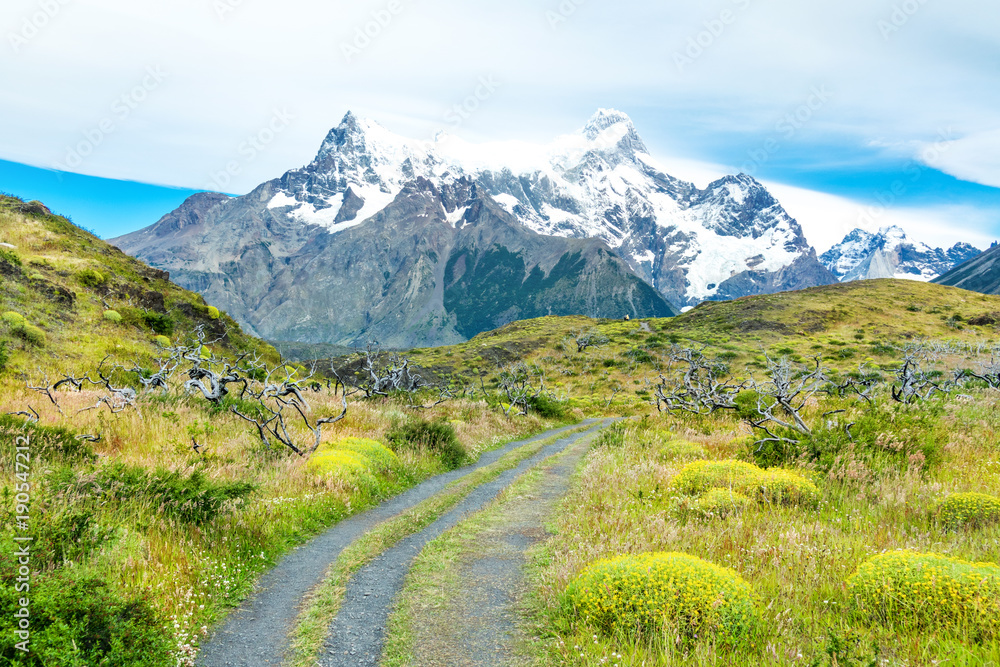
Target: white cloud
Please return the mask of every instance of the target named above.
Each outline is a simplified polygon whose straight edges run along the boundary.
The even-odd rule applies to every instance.
[[[917,158],[927,165],[964,180],[1000,188],[1000,129],[979,132],[946,142],[937,142],[923,144],[917,154]]]
[[[970,207],[941,207],[923,208],[871,206],[846,198],[775,182],[764,182],[766,186],[781,203],[788,213],[800,223],[808,240],[820,254],[839,242],[850,232],[857,228],[872,232],[884,227],[895,225],[903,228],[911,239],[936,247],[948,248],[958,242],[966,242],[985,250],[998,237],[991,231],[996,221],[988,214]]]

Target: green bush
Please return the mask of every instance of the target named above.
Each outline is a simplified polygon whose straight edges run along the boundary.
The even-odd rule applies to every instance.
[[[26,323],[11,327],[11,332],[23,339],[27,343],[36,347],[43,347],[46,343],[47,339],[44,331],[38,327]]]
[[[623,447],[626,443],[626,433],[628,429],[628,425],[623,421],[617,421],[607,428],[603,429],[599,434],[596,440],[595,446],[602,447]]]
[[[608,636],[619,633],[652,637],[665,633],[679,633],[689,638],[709,636],[726,643],[736,643],[745,638],[759,621],[757,599],[749,585],[734,571],[683,553],[646,553],[601,560],[589,566],[568,585],[564,598],[564,610]]]
[[[6,261],[8,263],[18,267],[22,266],[22,261],[19,255],[10,249],[0,247],[0,260]]]
[[[705,518],[725,518],[729,516],[739,514],[752,504],[751,499],[740,493],[728,489],[716,488],[708,491],[694,502],[691,509],[694,514]]]
[[[162,335],[158,335],[154,337],[154,342],[156,342],[159,346],[164,347],[169,347],[172,343],[169,337]]]
[[[173,335],[175,326],[175,322],[166,314],[153,311],[149,311],[142,314],[143,322],[158,335],[169,336]]]
[[[566,405],[563,403],[543,393],[528,400],[530,408],[540,416],[549,419],[560,419],[566,416]]]
[[[449,469],[457,468],[463,463],[466,457],[466,451],[458,441],[456,433],[452,425],[442,420],[428,421],[421,419],[412,419],[392,429],[386,437],[393,449],[397,451],[408,448],[413,449],[424,448],[440,456],[445,466]]]
[[[257,489],[257,485],[247,482],[213,481],[197,470],[187,475],[178,471],[158,470],[153,472],[137,467],[117,463],[98,469],[94,474],[75,481],[75,491],[83,495],[96,497],[103,501],[127,502],[133,500],[147,501],[168,516],[189,524],[204,524],[227,512],[230,504],[242,501]]]
[[[28,323],[25,317],[17,312],[7,311],[0,317],[8,326],[14,327],[24,325]]]
[[[114,323],[121,323],[123,319],[121,314],[114,310],[107,310],[103,312],[103,318],[107,321]]]
[[[219,309],[214,306],[208,306],[207,309],[208,315],[212,320],[217,319],[221,316]]]
[[[49,459],[59,459],[91,461],[97,458],[89,444],[77,439],[76,434],[65,428],[28,422],[23,418],[10,415],[0,415],[0,437],[8,441],[20,436],[28,437],[33,456]],[[5,453],[13,458],[13,453]],[[12,461],[10,468],[15,468]]]
[[[124,595],[114,590],[103,580],[95,576],[77,573],[72,570],[60,570],[51,574],[36,575],[31,584],[30,605],[30,653],[26,654],[14,647],[18,620],[14,615],[20,607],[19,599],[25,595],[15,590],[13,574],[5,572],[0,590],[0,654],[3,663],[20,667],[44,667],[50,665],[77,667],[96,665],[111,667],[173,667],[177,661],[172,655],[171,637],[164,629],[166,619],[160,618],[147,597]]]
[[[86,287],[93,288],[99,287],[103,285],[107,282],[106,276],[94,269],[89,268],[83,270],[77,274],[77,279],[79,283]]]
[[[28,276],[28,280],[35,281],[44,280],[44,275],[37,271],[32,271]]]
[[[662,460],[700,460],[707,459],[708,455],[705,449],[698,444],[683,440],[670,440],[659,448],[658,453],[658,457]]]
[[[4,371],[10,359],[10,353],[8,349],[8,341],[0,341],[0,372]]]
[[[1000,498],[978,493],[959,493],[951,495],[939,504],[938,508],[939,518],[949,528],[953,529],[962,526],[980,527],[1000,523]]]
[[[997,637],[1000,632],[1000,608],[996,602],[1000,597],[1000,567],[992,563],[976,563],[936,554],[924,554],[907,551],[896,551],[874,556],[860,565],[857,571],[846,581],[853,614],[865,621],[897,628],[920,629],[951,629],[976,639]]]

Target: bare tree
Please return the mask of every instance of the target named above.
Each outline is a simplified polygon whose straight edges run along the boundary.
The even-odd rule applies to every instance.
[[[901,403],[909,404],[928,399],[936,392],[945,393],[949,391],[946,385],[940,381],[941,372],[934,370],[928,370],[928,366],[938,361],[938,352],[928,347],[922,341],[906,345],[903,349],[903,356],[902,365],[894,371],[899,387],[894,384],[891,388],[892,399]]]
[[[570,335],[577,347],[577,352],[582,353],[587,349],[591,347],[599,347],[608,344],[610,339],[596,328],[582,329],[572,333]]]
[[[826,369],[821,366],[819,357],[815,357],[811,367],[794,368],[786,357],[775,360],[764,354],[767,364],[765,381],[759,382],[751,376],[746,385],[747,390],[753,392],[755,405],[751,406],[752,414],[744,414],[751,426],[764,432],[768,436],[758,441],[758,445],[768,442],[798,444],[800,440],[775,433],[774,426],[806,436],[812,435],[814,429],[808,425],[803,414],[805,406],[822,388],[828,381]]]
[[[529,365],[521,360],[501,367],[498,373],[498,388],[501,394],[501,408],[506,416],[527,414],[533,400],[543,394],[545,390],[543,373],[539,367]]]
[[[700,414],[708,414],[721,409],[736,409],[735,397],[743,388],[743,384],[734,384],[729,378],[728,366],[720,361],[708,359],[704,354],[704,348],[698,350],[674,346],[668,356],[668,365],[664,372],[659,375],[660,382],[655,389],[655,398],[658,411],[675,412],[679,411]]]

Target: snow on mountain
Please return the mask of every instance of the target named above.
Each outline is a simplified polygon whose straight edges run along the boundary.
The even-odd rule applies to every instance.
[[[843,240],[821,256],[820,261],[842,282],[856,280],[882,278],[910,279],[929,282],[946,273],[956,266],[980,254],[980,250],[966,243],[959,243],[947,250],[931,247],[923,243],[910,240],[903,229],[897,226],[890,226],[873,233],[860,229],[853,230]]]
[[[832,283],[835,279],[820,265],[798,225],[760,183],[745,175],[725,177],[701,190],[668,174],[650,155],[629,117],[618,110],[601,109],[578,131],[543,145],[515,141],[474,144],[443,132],[428,142],[399,137],[373,121],[348,114],[327,136],[312,164],[286,173],[266,207],[304,224],[321,226],[333,233],[361,224],[389,205],[408,183],[421,176],[440,186],[468,176],[525,226],[546,236],[599,238],[612,248],[641,276],[679,307],[694,305],[705,299],[741,297],[750,284],[763,291],[787,288],[777,276],[795,263],[808,278],[805,285]]]

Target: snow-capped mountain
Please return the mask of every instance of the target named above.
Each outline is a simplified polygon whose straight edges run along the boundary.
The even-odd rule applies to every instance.
[[[664,313],[712,300],[836,283],[836,278],[822,265],[797,224],[762,185],[747,175],[727,176],[702,189],[669,175],[650,155],[630,119],[620,111],[599,110],[581,130],[544,145],[514,142],[473,144],[442,132],[430,141],[409,140],[350,113],[325,138],[314,160],[236,199],[214,194],[196,195],[153,226],[114,240],[122,249],[170,272],[180,284],[205,293],[251,330],[270,338],[316,342],[354,342],[374,331],[383,339],[411,345],[455,340],[472,332],[465,321],[471,311],[447,300],[453,260],[486,272],[492,261],[502,261],[507,271],[517,263],[469,240],[464,228],[489,224],[519,226],[526,234],[505,231],[501,245],[522,258],[525,285],[552,278],[548,272],[574,267],[572,274],[589,285],[606,285],[616,296],[599,311],[610,314]],[[563,304],[543,304],[533,291],[533,305],[515,314],[562,312],[571,305],[593,315],[599,301],[564,283],[557,291],[577,296]],[[428,283],[403,314],[383,312],[390,302],[403,309],[405,288],[392,285],[398,272],[420,268]],[[314,294],[322,283],[362,295],[333,304],[329,294]],[[311,298],[306,322],[292,322],[290,303]],[[364,284],[347,279],[359,262],[373,263],[373,273],[364,270]],[[631,281],[636,276],[654,288],[660,302],[636,291]],[[464,300],[484,303],[473,292],[490,287],[473,281]],[[606,262],[597,248],[611,249],[622,267]],[[421,195],[435,201],[434,212],[414,204]],[[503,321],[513,310],[486,317],[481,324]],[[460,262],[453,255],[460,238],[468,251]],[[559,264],[576,253],[587,260],[582,264]],[[311,267],[324,266],[322,273],[300,267],[307,257]],[[398,233],[414,235],[410,244],[392,236]],[[438,223],[454,230],[442,236]],[[386,284],[372,293],[372,281]],[[356,321],[351,314],[360,309],[364,316]],[[327,261],[335,255],[348,265]],[[423,244],[421,236],[439,240]],[[488,233],[475,237],[485,244]]]
[[[980,254],[980,250],[966,243],[958,243],[948,250],[933,248],[923,243],[910,240],[902,228],[892,225],[873,233],[860,229],[853,230],[839,243],[823,254],[819,259],[842,282],[857,280],[883,278],[895,278],[931,281],[948,272],[958,265]]]
[[[628,116],[615,110],[599,110],[579,132],[564,136],[545,146],[516,142],[475,145],[441,132],[430,142],[412,141],[387,131],[373,121],[348,115],[328,135],[311,165],[287,173],[281,180],[281,189],[267,205],[306,224],[320,225],[334,233],[361,223],[390,203],[406,183],[419,176],[439,185],[468,176],[525,225],[538,233],[555,236],[598,238],[617,251],[630,267],[679,307],[695,305],[701,301],[829,283],[835,281],[819,263],[800,228],[763,186],[747,175],[725,177],[703,190],[669,175],[650,155]],[[797,279],[789,282],[792,265]]]

